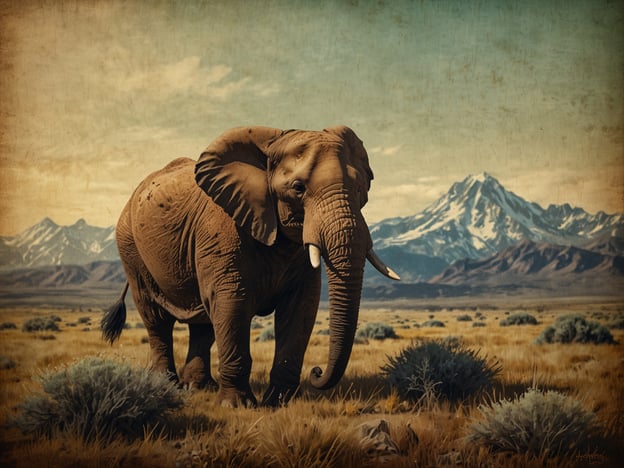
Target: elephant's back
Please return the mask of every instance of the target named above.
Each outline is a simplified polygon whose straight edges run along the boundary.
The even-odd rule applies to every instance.
[[[194,261],[195,232],[195,224],[198,213],[204,210],[204,205],[211,202],[196,184],[194,177],[194,162],[190,159],[178,159],[148,176],[136,190],[129,205],[132,236],[138,255],[154,280],[168,299],[178,306],[184,308],[197,306],[199,302]]]

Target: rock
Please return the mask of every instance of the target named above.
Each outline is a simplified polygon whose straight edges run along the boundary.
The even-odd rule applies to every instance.
[[[358,435],[360,438],[360,444],[369,456],[376,458],[389,458],[398,455],[399,451],[397,445],[391,440],[388,422],[383,419],[377,419],[362,423],[357,427]]]

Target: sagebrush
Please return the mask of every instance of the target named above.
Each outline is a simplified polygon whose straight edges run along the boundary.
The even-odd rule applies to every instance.
[[[512,400],[506,400],[494,403],[488,406],[479,406],[482,418],[471,425],[469,439],[489,447],[495,451],[508,451],[540,457],[550,457],[571,456],[589,448],[599,432],[594,413],[585,410],[579,402],[556,391],[548,391],[543,393],[537,389],[532,388],[519,397]]]
[[[461,401],[484,390],[491,388],[494,379],[500,373],[501,368],[497,362],[489,364],[486,358],[479,356],[479,352],[468,348],[458,339],[447,339],[435,341],[416,342],[403,349],[397,357],[387,357],[388,362],[381,368],[388,384],[397,391],[399,395],[408,400],[417,403],[423,400],[446,398],[451,401]]]
[[[557,318],[554,324],[545,328],[536,340],[536,344],[557,343],[583,343],[606,344],[616,344],[613,336],[605,326],[595,321],[588,321],[582,315],[572,314]]]
[[[368,339],[383,340],[387,338],[398,338],[397,334],[392,326],[382,322],[370,322],[372,323],[367,323],[361,328],[357,331],[356,338],[362,339],[366,338]]]
[[[501,326],[524,325],[537,325],[538,321],[533,315],[526,313],[516,313],[510,315],[506,318],[500,321],[499,324]]]
[[[40,380],[43,392],[26,398],[19,406],[20,413],[15,422],[24,432],[50,436],[57,432],[65,433],[79,437],[86,441],[101,440],[110,440],[118,436],[135,438],[143,436],[145,429],[164,422],[168,413],[183,406],[182,393],[166,375],[143,368],[134,368],[124,363],[98,358],[88,358],[60,370],[47,372],[41,375]]]
[[[52,316],[48,317],[38,317],[27,320],[23,325],[21,329],[25,332],[48,331],[60,331],[58,324],[61,320],[61,318],[57,316]]]
[[[261,333],[257,338],[256,340],[260,342],[272,341],[275,340],[275,333],[274,328],[272,325],[271,327],[264,329]]]

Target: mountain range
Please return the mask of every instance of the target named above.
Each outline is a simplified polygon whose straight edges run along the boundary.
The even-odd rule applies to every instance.
[[[88,225],[85,220],[81,219],[69,226],[60,226],[50,219],[45,219],[15,236],[10,237],[4,236],[0,238],[0,267],[2,271],[56,265],[82,265],[96,261],[111,261],[119,259],[115,238],[115,227],[101,228]]]
[[[624,214],[591,213],[568,205],[551,205],[545,209],[508,191],[491,175],[483,173],[453,184],[447,193],[421,212],[413,216],[386,219],[370,226],[375,251],[402,276],[402,283],[392,283],[367,267],[363,297],[430,296],[474,293],[479,290],[490,291],[495,288],[573,288],[581,284],[591,288],[617,283],[624,286]],[[114,227],[102,228],[90,226],[82,219],[70,226],[60,226],[47,218],[14,237],[0,237],[0,285],[20,287],[61,287],[81,285],[118,285],[125,280],[116,249]]]

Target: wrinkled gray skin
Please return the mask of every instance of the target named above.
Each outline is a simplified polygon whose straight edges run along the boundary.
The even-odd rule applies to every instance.
[[[209,146],[197,161],[181,158],[147,177],[135,191],[122,213],[117,226],[118,248],[133,297],[148,332],[153,367],[190,386],[218,388],[210,373],[210,347],[217,341],[220,377],[218,399],[224,406],[257,405],[249,384],[251,366],[250,347],[250,323],[254,315],[265,315],[275,311],[275,356],[263,404],[273,406],[287,402],[298,388],[304,355],[317,314],[320,292],[319,252],[325,262],[330,294],[330,350],[326,369],[313,368],[310,378],[312,386],[324,390],[336,385],[346,369],[356,329],[365,260],[372,245],[369,231],[361,213],[373,176],[364,146],[351,129],[342,126],[319,131],[285,131],[263,127],[246,127],[228,130]],[[190,338],[187,360],[178,377],[174,364],[172,330],[176,321],[188,323]],[[375,265],[385,274],[393,275],[372,253]]]

